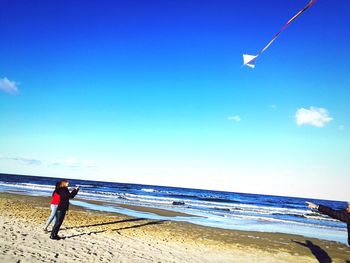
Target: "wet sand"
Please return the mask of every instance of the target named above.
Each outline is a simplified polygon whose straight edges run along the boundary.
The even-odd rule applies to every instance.
[[[27,196],[14,194],[0,193],[0,262],[346,262],[350,262],[350,248],[340,243],[303,237],[296,235],[228,230],[200,226],[188,223],[159,220],[149,220],[141,218],[134,218],[118,214],[88,210],[72,205],[59,234],[63,239],[58,241],[49,239],[49,233],[44,232],[42,228],[50,212],[49,206],[50,198]],[[157,213],[164,216],[185,216],[175,212],[159,209],[151,209],[134,206],[127,206],[127,208],[148,212]]]

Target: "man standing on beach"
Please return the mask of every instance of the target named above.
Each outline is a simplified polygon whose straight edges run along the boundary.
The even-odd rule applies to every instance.
[[[54,226],[52,230],[50,238],[53,239],[58,240],[61,238],[57,235],[63,222],[66,214],[66,210],[67,212],[69,208],[69,199],[71,199],[75,197],[78,192],[80,188],[79,187],[74,189],[73,189],[70,193],[68,189],[69,183],[67,180],[62,180],[59,188],[57,192],[58,193],[60,197],[60,201],[57,208],[55,225]]]
[[[348,239],[348,244],[350,247],[350,202],[348,202],[348,205],[346,209],[342,210],[335,210],[329,207],[321,205],[319,205],[309,202],[307,202],[308,206],[310,209],[314,209],[321,213],[329,216],[333,218],[341,221],[347,223]]]

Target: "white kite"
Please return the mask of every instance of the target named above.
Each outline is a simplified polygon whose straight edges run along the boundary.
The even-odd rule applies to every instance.
[[[310,0],[307,5],[296,14],[281,28],[279,32],[277,32],[264,48],[259,51],[256,55],[253,55],[243,54],[243,65],[247,66],[251,68],[255,68],[255,63],[257,58],[269,47],[284,30],[299,16],[316,2],[316,0]]]

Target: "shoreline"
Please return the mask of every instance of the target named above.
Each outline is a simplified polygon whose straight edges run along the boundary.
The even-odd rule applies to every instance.
[[[335,262],[345,262],[350,259],[350,250],[346,245],[331,241],[322,240],[295,235],[275,233],[255,232],[221,229],[201,226],[185,222],[176,222],[168,220],[155,220],[132,217],[114,213],[91,210],[72,205],[60,232],[66,239],[58,241],[49,240],[49,235],[41,229],[50,212],[49,205],[50,197],[27,196],[16,194],[0,193],[0,225],[1,231],[0,244],[0,259],[11,261],[23,260],[33,262],[54,260],[69,262],[75,258],[79,263],[87,260],[101,262],[118,260],[122,262],[234,262],[250,261],[255,262],[314,262],[317,257],[331,258]],[[83,251],[76,254],[77,249]],[[47,251],[51,253],[46,253],[37,251]]]
[[[75,200],[78,200],[86,203],[100,205],[109,205],[114,207],[118,207],[125,208],[131,210],[136,210],[134,211],[149,213],[158,215],[164,217],[198,217],[196,216],[185,213],[159,208],[148,207],[142,206],[133,205],[116,203],[105,201],[90,200],[79,198],[75,198]],[[97,210],[91,209],[92,210],[96,211]],[[88,209],[90,208],[85,208]]]
[[[184,193],[180,191],[155,186],[151,189],[146,188],[142,185],[135,185],[135,189],[129,185],[121,184],[110,185],[100,182],[94,186],[82,180],[74,182],[85,186],[76,198],[82,201],[73,200],[75,204],[88,209],[113,212],[135,217],[143,217],[151,219],[170,219],[174,221],[183,221],[209,227],[235,230],[293,234],[313,238],[339,242],[347,245],[347,237],[346,224],[326,217],[307,208],[304,200],[286,197],[276,198],[272,196],[242,196],[237,193],[232,193],[228,196],[209,192],[198,192]],[[46,178],[44,182],[40,179],[17,178],[21,183],[4,184],[0,191],[38,196],[49,196],[52,191],[52,186],[55,182],[53,178]],[[150,211],[142,211],[145,207],[168,210],[187,214],[191,216],[179,216],[168,218],[162,212]],[[339,209],[343,208],[341,203],[329,203],[324,199],[322,204]],[[181,201],[186,205],[174,205],[174,200]],[[131,206],[123,208],[123,204]],[[8,177],[9,181],[14,180]]]
[[[207,215],[182,211],[176,207],[171,208],[167,207],[160,207],[144,206],[136,204],[125,204],[108,200],[92,199],[88,199],[78,196],[70,203],[82,209],[86,209],[101,212],[108,212],[120,214],[133,217],[153,219],[156,220],[169,220],[179,222],[185,222],[206,227],[210,227],[229,230],[234,230],[264,233],[276,233],[305,236],[307,238],[311,238],[338,242],[347,245],[346,237],[347,239],[346,226],[333,231],[333,232],[327,229],[317,228],[310,224],[296,223],[294,225],[272,224],[269,218],[265,224],[263,219],[259,222],[255,222],[233,219],[233,221],[221,221],[221,217],[217,218],[207,217]],[[14,194],[44,197],[44,196],[29,192],[13,191],[7,193]]]

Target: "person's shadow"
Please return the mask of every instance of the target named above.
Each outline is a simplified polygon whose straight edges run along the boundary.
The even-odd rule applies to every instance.
[[[161,224],[167,221],[168,220],[161,220],[157,221],[152,221],[141,224],[123,227],[114,229],[110,229],[109,231],[115,231],[116,232],[120,234],[119,231],[121,230],[125,230],[129,229],[138,228],[151,225],[156,225]],[[108,230],[100,230],[96,231],[93,231],[82,233],[70,235],[71,236],[62,237],[62,239],[78,237],[88,235],[94,234],[98,234],[103,233],[108,231]],[[124,220],[124,222],[131,221],[146,220],[142,218],[141,219],[135,220]],[[90,226],[103,225],[105,225],[109,223],[104,223],[102,224],[98,224],[90,225]],[[89,224],[88,226],[82,226],[85,227],[89,227]],[[112,222],[110,223],[114,223],[116,222]],[[117,222],[118,224],[118,221]]]
[[[332,263],[332,260],[328,253],[320,247],[314,244],[310,241],[308,240],[304,243],[297,241],[293,240],[293,242],[297,244],[308,248],[312,253],[318,261],[318,262],[323,263]]]
[[[106,222],[93,224],[85,225],[76,226],[61,228],[61,230],[65,230],[81,228],[87,228],[97,226],[101,226],[114,224],[118,224],[128,222],[132,222],[146,220],[146,218],[130,218],[132,219],[127,219],[116,221]]]

